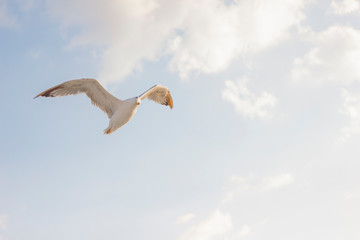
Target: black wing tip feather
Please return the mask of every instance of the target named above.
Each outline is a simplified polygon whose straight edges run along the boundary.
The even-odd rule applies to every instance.
[[[52,93],[53,91],[58,89],[62,87],[61,86],[58,86],[51,88],[47,90],[46,90],[43,92],[34,97],[33,99],[35,99],[41,96],[44,97],[54,97],[54,95],[52,95]]]
[[[62,86],[62,85],[73,81],[80,80],[85,80],[91,82],[99,83],[96,79],[92,78],[81,78],[79,79],[75,79],[64,82],[43,92],[34,97],[33,99],[35,99],[41,96],[44,97],[56,97],[50,93],[52,93],[52,91],[56,90],[63,87]]]

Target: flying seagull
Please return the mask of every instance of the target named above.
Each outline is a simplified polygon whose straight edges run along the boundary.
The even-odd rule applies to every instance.
[[[40,96],[45,97],[57,97],[85,93],[91,100],[92,104],[98,107],[108,115],[109,120],[109,126],[104,130],[104,134],[110,134],[125,124],[133,117],[136,112],[138,107],[145,98],[152,100],[160,104],[168,106],[172,109],[173,107],[173,101],[170,92],[166,87],[159,85],[155,85],[140,95],[135,97],[124,100],[121,100],[115,97],[105,90],[99,82],[96,79],[85,78],[81,79],[77,79],[68,81],[53,87],[35,96],[34,99]]]

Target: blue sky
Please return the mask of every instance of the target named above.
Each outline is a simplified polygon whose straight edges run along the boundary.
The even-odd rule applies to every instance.
[[[359,161],[360,119],[360,23],[360,2],[356,0],[246,0],[230,1],[212,0],[190,1],[140,0],[103,1],[67,0],[0,0],[0,68],[2,92],[0,100],[2,114],[0,129],[0,240],[40,239],[155,239],[199,240],[272,239],[359,239],[360,209]],[[92,105],[86,96],[32,99],[41,91],[65,81],[85,77],[95,78],[120,100],[135,96],[157,83],[169,87],[174,100],[173,110],[150,101],[144,101],[131,121],[111,135],[102,135],[109,122],[106,115]]]

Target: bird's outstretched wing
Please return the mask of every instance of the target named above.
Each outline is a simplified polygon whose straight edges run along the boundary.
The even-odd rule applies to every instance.
[[[145,92],[140,95],[141,100],[147,98],[156,102],[163,105],[170,106],[171,110],[173,107],[173,101],[170,92],[166,87],[159,85],[155,85]]]
[[[83,78],[85,79],[77,79],[68,81],[53,87],[41,93],[33,98],[36,98],[40,96],[45,97],[57,97],[61,96],[74,95],[84,93],[91,99],[92,104],[98,107],[107,114],[110,119],[116,109],[116,106],[122,101],[115,97],[105,90],[96,79]]]

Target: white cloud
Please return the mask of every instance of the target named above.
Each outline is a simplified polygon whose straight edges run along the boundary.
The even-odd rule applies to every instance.
[[[179,10],[182,4],[181,2],[170,2],[163,0],[126,0],[118,1],[112,0],[104,2],[95,0],[75,0],[53,1],[47,1],[49,10],[54,17],[60,19],[63,29],[78,29],[79,33],[72,38],[70,43],[70,47],[83,46],[89,45],[97,49],[100,53],[102,60],[102,66],[98,77],[105,82],[119,81],[133,72],[137,69],[141,69],[141,62],[144,60],[155,60],[161,52],[166,39],[170,36],[179,24]]]
[[[234,192],[232,191],[228,191],[226,195],[222,201],[224,203],[233,201],[234,197]]]
[[[255,235],[255,229],[267,223],[267,220],[255,220],[251,217],[249,219],[249,215],[244,214],[242,218],[233,217],[240,213],[244,213],[244,208],[248,208],[247,202],[249,196],[255,197],[257,200],[262,198],[258,195],[263,195],[270,191],[292,184],[294,180],[293,174],[286,173],[281,174],[262,177],[256,176],[252,174],[248,177],[244,178],[236,175],[230,177],[231,184],[230,189],[227,193],[226,198],[221,201],[219,207],[214,209],[207,218],[200,222],[192,225],[189,229],[180,235],[179,240],[220,240],[224,239],[233,240],[246,238],[250,235]],[[194,215],[192,213],[183,216],[176,222],[187,222],[189,218],[192,219]],[[243,193],[240,199],[235,199],[236,194]],[[223,209],[226,209],[227,214],[225,214]],[[250,224],[245,222],[250,221]],[[253,216],[252,212],[250,215]],[[260,217],[264,219],[263,216]]]
[[[193,219],[195,216],[196,215],[192,213],[188,213],[188,214],[181,216],[177,221],[177,223],[182,224],[186,223]]]
[[[282,174],[259,177],[253,174],[246,178],[238,176],[232,176],[230,179],[231,184],[230,188],[227,192],[224,199],[223,199],[222,203],[227,203],[232,202],[237,194],[246,192],[250,191],[258,193],[262,193],[273,190],[281,188],[294,182],[294,178],[292,174],[288,173],[280,173]]]
[[[10,28],[15,27],[17,26],[17,22],[15,17],[10,14],[6,4],[5,1],[2,1],[0,0],[0,28],[3,27]]]
[[[264,118],[268,118],[272,116],[270,110],[275,107],[277,103],[277,99],[272,95],[266,92],[262,92],[258,97],[247,88],[247,78],[243,78],[236,82],[232,81],[226,81],[225,84],[226,88],[222,92],[222,96],[224,100],[233,104],[237,112],[246,117],[254,118],[255,117]]]
[[[48,0],[47,4],[51,15],[60,20],[64,29],[71,29],[79,32],[69,42],[71,47],[89,45],[99,50],[103,65],[98,76],[104,81],[117,81],[122,79],[138,69],[141,69],[141,62],[145,60],[155,60],[166,53],[170,55],[170,67],[174,70],[179,72],[181,77],[186,78],[191,72],[213,73],[225,70],[233,60],[244,54],[257,51],[278,43],[288,35],[288,30],[303,19],[302,9],[306,0],[272,0],[238,1],[228,4],[221,0],[179,1],[151,0],[111,0],[104,2],[93,0],[75,0],[53,1]]]
[[[360,58],[360,31],[347,26],[333,26],[322,32],[318,33],[314,33],[311,40],[314,46],[310,50],[304,57],[295,59],[292,74],[292,79],[296,81],[310,82],[319,84],[328,81],[345,83],[349,83],[360,80],[360,70],[359,66]]]
[[[239,191],[245,191],[250,189],[251,187],[252,186],[248,183],[248,179],[234,175],[235,176],[231,176],[230,180],[231,182],[236,184],[236,189]]]
[[[294,177],[288,173],[281,174],[262,177],[256,176],[252,174],[248,177],[244,178],[236,175],[230,177],[231,187],[230,185],[230,190],[223,201],[221,201],[219,207],[214,210],[207,218],[200,222],[192,225],[189,229],[180,235],[179,240],[218,240],[226,239],[231,240],[247,238],[250,235],[255,235],[255,229],[268,222],[265,220],[255,220],[244,214],[244,218],[240,218],[232,217],[243,211],[242,208],[247,208],[246,202],[247,202],[249,196],[255,197],[257,199],[261,199],[260,195],[263,195],[270,191],[281,188],[294,182]],[[176,222],[187,222],[188,219],[192,219],[194,215],[192,213],[183,216]],[[242,193],[241,198],[235,200],[236,194]],[[223,209],[226,209],[227,214],[225,214]],[[248,221],[252,222],[250,224],[246,223]]]
[[[294,179],[292,175],[288,173],[284,173],[284,174],[277,175],[264,178],[262,189],[262,190],[267,191],[267,190],[276,189],[293,183]]]
[[[344,141],[348,140],[351,136],[355,135],[360,134],[360,94],[355,94],[343,89],[341,94],[343,101],[343,106],[341,110],[340,111],[343,115],[347,116],[349,120],[349,124],[346,126],[342,128],[342,135],[341,140]]]
[[[196,225],[192,227],[182,234],[179,238],[179,240],[210,240],[215,238],[226,239],[225,237],[233,227],[232,220],[230,214],[225,214],[220,211],[221,210],[217,210],[208,217],[208,218]]]
[[[360,10],[360,2],[357,0],[343,0],[341,1],[332,1],[331,4],[332,9],[335,14],[343,15],[346,14],[358,11]]]
[[[7,229],[7,223],[8,215],[6,214],[1,214],[0,217],[0,230],[4,230]]]
[[[232,61],[242,55],[255,52],[278,43],[282,40],[287,37],[289,29],[300,22],[304,17],[301,11],[305,1],[301,0],[269,0],[247,1],[235,1],[227,6],[224,1],[216,0],[202,0],[200,1],[193,1],[191,5],[187,6],[187,14],[184,20],[183,27],[183,34],[176,36],[174,39],[169,52],[173,55],[170,65],[172,69],[179,71],[181,78],[187,78],[190,72],[213,73],[219,72],[226,69]]]
[[[249,235],[250,235],[251,231],[251,227],[249,225],[245,224],[241,229],[239,233],[239,236],[240,238],[245,237]]]

